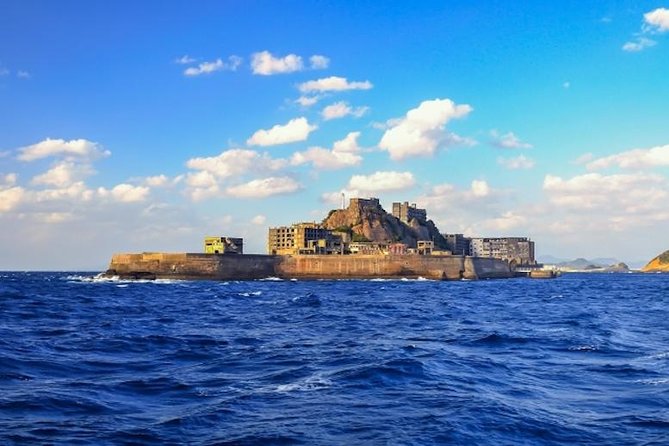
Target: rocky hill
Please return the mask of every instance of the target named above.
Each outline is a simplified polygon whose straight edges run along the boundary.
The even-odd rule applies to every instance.
[[[404,243],[411,247],[416,247],[418,240],[434,240],[435,248],[446,249],[446,241],[432,221],[423,222],[413,219],[407,224],[385,211],[377,200],[352,200],[348,208],[337,210],[332,210],[322,224],[327,228],[333,230],[347,231],[353,234],[354,240],[363,241],[371,241],[383,243],[390,242],[399,242]]]
[[[669,272],[669,251],[665,251],[665,252],[659,255],[646,264],[642,269],[643,272]]]

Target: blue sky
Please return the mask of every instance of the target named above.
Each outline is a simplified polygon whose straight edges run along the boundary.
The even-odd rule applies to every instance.
[[[408,2],[177,2],[67,2],[4,1],[0,19],[0,269],[103,269],[112,251],[200,251],[203,235],[244,236],[249,252],[264,252],[267,226],[319,219],[340,202],[340,194],[380,197],[387,210],[395,200],[418,202],[443,232],[462,232],[474,236],[513,235],[533,237],[539,253],[571,258],[608,256],[630,261],[650,258],[667,248],[666,228],[669,216],[669,4],[642,1]]]

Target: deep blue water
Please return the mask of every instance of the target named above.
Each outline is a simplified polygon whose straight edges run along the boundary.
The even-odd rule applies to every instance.
[[[0,444],[466,444],[669,444],[669,275],[573,274],[554,280],[521,279],[473,282],[387,281],[122,282],[91,280],[89,275],[66,273],[0,273]]]

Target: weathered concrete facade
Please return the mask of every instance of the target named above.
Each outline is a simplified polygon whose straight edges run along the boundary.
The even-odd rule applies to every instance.
[[[380,255],[308,255],[285,256],[269,255],[222,255],[179,253],[140,253],[136,254],[115,254],[105,275],[136,279],[147,278],[165,278],[195,280],[249,280],[273,277],[293,279],[416,278],[420,277],[439,280],[506,278],[514,276],[508,263],[497,259],[456,256]]]

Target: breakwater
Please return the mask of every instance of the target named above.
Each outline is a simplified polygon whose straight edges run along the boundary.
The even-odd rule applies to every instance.
[[[285,279],[359,279],[382,278],[423,278],[441,280],[504,278],[514,277],[507,261],[495,259],[459,256],[379,255],[296,255],[292,256],[179,253],[122,253],[113,255],[106,275],[126,278],[143,279],[165,278],[193,280],[250,280],[274,277]]]

